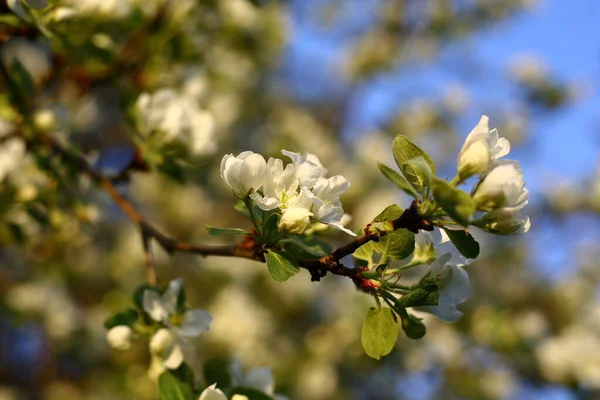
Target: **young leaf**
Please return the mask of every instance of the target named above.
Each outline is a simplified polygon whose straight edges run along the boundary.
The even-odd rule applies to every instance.
[[[455,221],[464,226],[468,226],[469,222],[469,219],[475,210],[476,205],[473,199],[466,193],[458,189],[454,188],[444,181],[439,179],[434,179],[433,186],[433,195],[436,201],[445,212]]]
[[[244,235],[249,233],[242,229],[236,228],[219,228],[206,224],[205,227],[207,231],[210,236],[218,236],[231,235],[240,234]]]
[[[388,234],[375,243],[375,250],[383,254],[386,254],[390,258],[399,260],[409,256],[414,251],[415,243],[415,234],[405,229],[400,229]]]
[[[373,258],[373,254],[376,250],[376,242],[370,241],[363,245],[358,248],[353,254],[354,259],[359,260],[358,262],[355,261],[354,265],[357,266],[364,265],[371,269],[374,263]],[[362,263],[359,261],[366,261],[366,265],[364,262]]]
[[[326,255],[332,251],[332,247],[327,243],[312,235],[291,235],[279,242],[286,245],[286,250],[288,249],[295,254],[297,253],[299,258],[307,258],[307,259],[319,257]]]
[[[193,391],[189,383],[181,381],[170,372],[166,372],[161,374],[158,382],[159,396],[161,400],[194,400]]]
[[[431,186],[432,172],[430,167],[422,156],[418,156],[401,164],[400,168],[405,176],[413,176],[416,183],[416,187],[413,183],[414,187],[422,193],[422,188]]]
[[[393,220],[398,218],[403,214],[404,210],[397,205],[393,204],[386,208],[373,219],[375,221]]]
[[[137,321],[139,315],[137,311],[133,308],[129,308],[124,311],[116,314],[109,318],[105,321],[104,325],[106,329],[110,329],[116,326],[122,325],[131,326]]]
[[[430,168],[432,175],[435,175],[435,165],[428,155],[421,149],[410,141],[403,135],[397,135],[392,144],[392,149],[394,158],[398,166],[401,170],[409,183],[419,192],[422,193],[423,188],[420,183],[417,173],[412,166],[406,165],[404,169],[402,168],[402,164],[414,158],[423,157],[423,159]]]
[[[437,285],[434,284],[430,285],[425,285],[420,287],[408,294],[399,299],[397,303],[400,306],[405,308],[407,307],[430,306],[437,306],[439,301],[440,294]]]
[[[243,200],[239,199],[234,206],[234,209],[239,212],[245,217],[249,219],[250,217],[250,212],[246,206]]]
[[[408,182],[408,181],[397,172],[384,164],[378,162],[377,164],[379,169],[385,177],[393,183],[397,185],[400,189],[409,195],[416,199],[419,195],[415,190]]]
[[[284,282],[299,272],[299,268],[295,259],[287,253],[283,251],[279,251],[269,250],[266,256],[266,261],[269,272],[274,280],[280,282]]]
[[[372,308],[367,312],[365,320],[362,327],[361,336],[361,341],[366,354],[371,357],[378,360],[392,351],[398,337],[398,325],[390,308],[385,307],[383,308]]]
[[[460,253],[467,258],[471,259],[475,259],[479,255],[480,249],[479,244],[468,231],[464,230],[458,230],[444,229],[449,238]]]

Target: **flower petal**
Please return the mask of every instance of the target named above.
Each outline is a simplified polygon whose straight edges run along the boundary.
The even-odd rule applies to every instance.
[[[156,292],[152,290],[145,290],[143,296],[143,305],[144,309],[149,316],[154,320],[159,322],[168,319],[169,313],[167,308],[161,296]]]
[[[212,316],[202,310],[197,309],[195,310],[189,310],[184,313],[183,317],[183,321],[179,326],[174,328],[179,335],[186,338],[196,337],[208,331],[212,320]]]

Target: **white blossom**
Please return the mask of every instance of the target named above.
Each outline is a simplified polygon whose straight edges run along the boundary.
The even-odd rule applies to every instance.
[[[143,297],[143,307],[147,314],[154,320],[163,324],[166,328],[159,329],[154,335],[150,343],[151,352],[155,356],[150,368],[149,376],[159,376],[161,368],[177,369],[183,360],[182,347],[186,345],[186,339],[196,337],[208,331],[212,317],[201,309],[189,310],[180,315],[177,311],[177,304],[179,295],[182,288],[182,279],[177,279],[170,282],[168,288],[162,296],[153,290],[145,290]]]
[[[285,150],[282,150],[282,153],[292,159],[292,162],[296,169],[298,177],[300,181],[300,186],[310,189],[314,186],[319,178],[324,178],[327,172],[316,155],[309,153],[296,153]]]
[[[214,119],[211,113],[198,107],[196,100],[189,96],[179,94],[174,89],[161,89],[152,94],[142,93],[135,104],[138,115],[138,123],[140,131],[148,136],[157,131],[162,133],[166,142],[176,140],[187,145],[192,155],[201,155],[212,154],[216,149],[216,145],[214,132],[215,124]]]
[[[482,218],[473,222],[473,224],[491,233],[503,235],[512,235],[525,233],[529,231],[531,226],[530,218],[522,212],[523,207],[525,207],[526,202],[516,207],[507,207],[501,208],[491,211],[483,216]]]
[[[283,210],[278,226],[279,230],[282,231],[294,234],[302,234],[311,227],[311,223],[310,218],[314,214],[306,208],[294,207],[296,208],[288,208]]]
[[[528,196],[528,191],[525,187],[523,179],[523,174],[518,162],[510,160],[496,161],[492,168],[481,180],[476,187],[473,197],[479,210],[491,211],[499,208],[508,207],[520,209],[527,204]]]
[[[108,331],[106,335],[107,341],[110,345],[112,347],[119,350],[127,350],[131,348],[133,342],[134,334],[133,330],[129,326],[125,325],[119,325],[112,328]]]
[[[463,180],[473,175],[485,173],[489,168],[492,162],[509,153],[510,149],[510,143],[507,139],[498,137],[498,133],[496,129],[490,130],[488,124],[489,118],[484,115],[476,126],[467,137],[458,157],[458,175]]]
[[[239,197],[243,197],[247,195],[250,190],[256,191],[262,187],[264,178],[267,171],[267,166],[263,156],[251,151],[245,151],[236,156],[232,154],[228,154],[223,157],[220,167],[220,173],[221,177],[235,193]]]
[[[233,386],[241,386],[256,389],[272,397],[276,400],[287,400],[286,396],[275,394],[275,385],[273,373],[268,367],[259,367],[253,368],[244,373],[243,368],[239,360],[235,359],[231,362],[229,370],[231,374]]]
[[[449,263],[452,257],[451,253],[445,253],[437,258],[430,266],[429,270],[430,276],[434,279],[438,286],[440,293],[439,301],[437,306],[431,306],[419,307],[420,310],[430,312],[445,322],[455,322],[461,318],[463,313],[457,309],[457,304],[460,304],[467,300],[470,294],[470,284],[468,275],[462,267]]]
[[[317,220],[353,236],[357,236],[352,231],[344,227],[341,223],[344,213],[339,196],[349,188],[349,182],[342,176],[338,175],[328,179],[324,178],[319,178],[316,183],[311,192],[312,196],[313,204],[312,212]]]
[[[178,339],[169,329],[161,328],[152,337],[149,344],[152,357],[149,371],[149,375],[152,379],[156,379],[167,369],[175,370],[184,362],[184,356],[181,343]]]
[[[216,382],[205,389],[201,394],[198,400],[227,400],[227,397],[220,389],[216,388]],[[233,397],[238,396],[237,394]]]
[[[284,169],[282,160],[271,157],[268,161],[262,189],[263,195],[254,192],[250,197],[258,204],[260,208],[266,211],[282,207],[286,208],[288,203],[293,202],[298,195],[299,178],[296,172],[296,169],[293,164],[288,164]]]
[[[431,258],[435,256],[434,240],[431,233],[423,230],[419,230],[419,231],[415,236],[415,246],[411,262],[427,263]]]
[[[2,182],[8,174],[19,166],[23,160],[26,154],[26,149],[25,142],[19,137],[4,138],[13,130],[13,125],[0,119],[0,138],[3,138],[3,142],[0,145],[0,182]]]

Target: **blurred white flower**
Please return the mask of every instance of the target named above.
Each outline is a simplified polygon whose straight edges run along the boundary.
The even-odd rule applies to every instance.
[[[510,152],[510,143],[507,139],[498,137],[498,133],[496,129],[490,130],[488,125],[489,119],[487,116],[483,115],[477,125],[468,135],[458,157],[458,174],[462,181],[471,176],[484,173],[488,170],[493,161],[504,156]]]
[[[205,389],[201,394],[198,400],[227,400],[227,397],[220,389],[216,388],[216,382]],[[233,397],[238,396],[239,399],[239,396],[241,395],[236,395]],[[242,397],[247,398],[246,396],[242,396]]]
[[[177,306],[179,296],[182,289],[182,279],[177,279],[170,282],[168,288],[162,296],[152,290],[145,290],[143,296],[143,307],[147,314],[154,320],[163,324],[166,328],[159,329],[154,335],[150,343],[150,348],[154,357],[148,374],[152,377],[157,377],[164,368],[175,369],[183,362],[183,354],[182,347],[186,345],[186,339],[196,337],[208,331],[212,318],[208,313],[198,309],[186,311],[182,314],[178,313]]]
[[[168,288],[162,296],[152,290],[148,290],[144,291],[143,300],[144,309],[154,321],[161,322],[172,331],[175,336],[182,339],[197,337],[209,330],[210,325],[212,318],[209,314],[200,309],[188,310],[181,315],[177,312],[177,306],[178,298],[182,289],[182,279],[175,279],[169,283]]]
[[[148,373],[151,379],[156,379],[167,369],[175,370],[184,362],[184,356],[180,342],[169,329],[161,328],[153,335],[150,341],[149,346],[152,357]]]
[[[455,322],[461,318],[463,313],[457,309],[457,304],[461,304],[467,300],[470,294],[470,284],[468,275],[464,269],[449,262],[452,257],[451,253],[445,253],[437,258],[429,267],[430,276],[434,279],[438,286],[440,293],[439,301],[437,306],[432,306],[418,307],[419,310],[433,313],[440,319],[446,322]]]
[[[26,154],[26,146],[24,141],[18,137],[4,138],[13,130],[13,125],[0,119],[0,140],[3,140],[0,144],[0,182],[2,182],[8,174],[19,166],[23,160]]]
[[[266,367],[259,367],[253,368],[246,372],[245,373],[239,360],[235,359],[231,363],[229,368],[232,379],[232,386],[240,386],[252,388],[260,391],[270,396],[274,397],[275,400],[281,400],[288,399],[284,396],[280,395],[275,395],[274,391],[275,389],[275,384],[272,371]]]
[[[149,136],[157,131],[163,133],[165,142],[174,141],[179,141],[187,146],[192,155],[201,155],[212,154],[216,149],[216,145],[214,132],[215,122],[211,113],[198,107],[196,100],[189,96],[179,94],[174,89],[161,89],[152,94],[142,92],[136,103],[136,107],[138,118],[138,126],[142,134]]]
[[[36,84],[46,77],[47,77],[51,70],[51,58],[48,49],[43,45],[20,38],[12,37],[6,43],[0,56],[5,65],[12,66],[15,60],[18,60],[27,71]]]
[[[223,157],[220,167],[220,173],[221,177],[235,193],[239,197],[245,197],[252,188],[255,192],[262,187],[264,178],[267,171],[267,164],[262,155],[249,151],[245,151],[236,156],[232,154],[228,154]]]
[[[411,262],[428,263],[435,254],[434,241],[431,233],[426,231],[419,230],[419,231],[415,236],[415,246]]]
[[[107,332],[106,337],[107,341],[111,347],[120,350],[127,350],[131,348],[133,342],[134,334],[133,330],[129,326],[123,325],[119,325],[112,328]]]

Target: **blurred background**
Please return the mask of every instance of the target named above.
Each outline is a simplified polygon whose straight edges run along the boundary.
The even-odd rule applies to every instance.
[[[21,61],[35,83],[31,96],[37,126],[78,147],[102,174],[118,175],[139,155],[151,172],[134,172],[118,186],[148,218],[172,236],[197,243],[228,243],[207,236],[204,225],[247,227],[233,211],[234,198],[218,174],[221,156],[247,150],[281,158],[280,149],[317,154],[331,175],[342,174],[352,185],[342,199],[352,229],[359,230],[391,202],[407,206],[409,200],[380,176],[375,161],[393,164],[390,147],[394,136],[401,132],[429,152],[444,176],[454,177],[459,146],[482,114],[514,145],[510,158],[520,160],[530,193],[531,232],[522,236],[502,238],[475,231],[483,255],[468,268],[474,293],[462,307],[465,315],[457,324],[447,324],[425,315],[428,334],[419,342],[401,337],[394,352],[379,362],[367,358],[360,345],[360,326],[372,299],[356,291],[351,280],[330,276],[315,284],[305,272],[282,284],[272,281],[263,264],[245,260],[184,255],[168,256],[155,246],[160,282],[183,276],[189,305],[207,310],[214,318],[210,333],[199,339],[188,356],[196,368],[210,357],[237,357],[245,366],[268,366],[275,372],[277,391],[295,399],[540,399],[563,400],[600,398],[600,320],[598,252],[600,200],[600,173],[598,161],[600,3],[592,0],[73,0],[53,1],[38,13],[34,25],[19,18],[0,0],[0,58]],[[6,177],[7,152],[1,152],[0,169],[0,400],[158,399],[156,388],[147,375],[147,343],[140,343],[127,353],[110,349],[105,339],[104,319],[130,305],[132,290],[145,281],[144,256],[138,230],[93,183],[48,154],[30,154]],[[159,114],[177,115],[163,129],[177,130],[192,143],[187,151],[157,146],[145,134]],[[0,93],[0,131],[7,130],[13,117],[5,92]],[[330,241],[340,245],[349,239],[332,233]],[[56,168],[64,180],[46,172]]]

